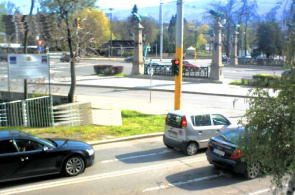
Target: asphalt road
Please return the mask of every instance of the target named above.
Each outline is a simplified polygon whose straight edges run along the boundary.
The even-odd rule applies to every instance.
[[[205,156],[205,150],[201,150],[194,156],[187,156],[181,152],[169,149],[163,145],[161,137],[144,139],[107,144],[95,146],[96,163],[82,174],[77,177],[69,178],[58,176],[54,176],[11,182],[1,183],[0,195],[8,194],[41,195],[63,194],[61,195],[86,194],[108,194],[117,195],[152,194],[237,194],[269,194],[271,184],[269,180],[269,177],[251,180],[246,180],[240,175],[227,170],[218,170],[208,163]]]
[[[273,66],[270,67],[244,66],[241,65],[236,67],[229,66],[225,66],[223,69],[225,79],[235,80],[239,80],[242,78],[251,78],[255,74],[271,74],[280,75],[284,68]],[[80,60],[82,61],[76,64],[76,70],[77,76],[85,76],[94,74],[93,65],[106,65],[123,66],[124,68],[123,72],[130,75],[132,68],[132,63],[121,62],[111,61],[105,61],[85,60]],[[57,59],[51,59],[50,63],[51,65],[51,72],[54,73],[54,77],[69,77],[70,75],[69,63],[65,62],[61,62]],[[197,60],[197,64],[202,65],[200,66],[205,66],[211,63],[211,60],[206,60],[208,59],[203,60],[199,59],[201,60]],[[172,64],[168,62],[164,62],[167,64]]]

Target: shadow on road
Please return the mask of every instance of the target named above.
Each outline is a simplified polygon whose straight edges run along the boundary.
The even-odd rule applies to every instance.
[[[116,159],[127,164],[145,163],[150,162],[154,162],[168,160],[177,159],[188,158],[188,156],[181,151],[179,150],[164,148],[160,148],[156,149],[138,152],[130,153],[125,154],[116,156]],[[202,149],[194,156],[197,157],[198,157],[199,154],[203,154],[206,150],[207,149]]]
[[[246,182],[247,180],[243,178],[243,176],[239,174],[237,174],[229,170],[217,170],[214,166],[210,165],[209,166],[198,168],[183,172],[180,172],[166,177],[167,181],[171,184],[167,184],[169,185],[189,191],[198,191],[208,189],[223,187],[239,183]]]

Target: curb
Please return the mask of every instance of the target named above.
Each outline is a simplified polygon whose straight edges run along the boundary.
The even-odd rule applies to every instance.
[[[152,138],[153,137],[163,136],[165,134],[162,132],[158,133],[155,133],[139,135],[132,136],[120,138],[111,139],[107,140],[96,141],[86,142],[91,145],[92,145],[92,146],[105,144],[112,143],[127,141],[138,139]]]
[[[76,84],[76,86],[83,87],[97,87],[108,88],[123,89],[140,90],[151,91],[149,90],[154,91],[169,92],[173,92],[176,90],[164,89],[154,89],[139,87],[127,87],[113,86],[95,85],[90,85]],[[252,98],[254,97],[244,95],[226,94],[218,94],[214,93],[198,92],[186,91],[182,91],[182,93],[191,94],[207,95],[216,96],[232,97],[243,98]],[[69,86],[71,84],[50,83],[52,85]]]

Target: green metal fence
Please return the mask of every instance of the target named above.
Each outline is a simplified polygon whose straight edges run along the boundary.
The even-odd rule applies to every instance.
[[[34,98],[24,100],[14,101],[12,102],[0,103],[0,126],[13,126],[34,127],[49,127],[54,125],[53,113],[53,109],[51,97],[47,96],[42,97]]]

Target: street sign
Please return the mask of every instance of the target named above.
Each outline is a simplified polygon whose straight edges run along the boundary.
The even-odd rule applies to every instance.
[[[43,43],[43,40],[37,40],[37,44],[40,45],[44,44]]]

